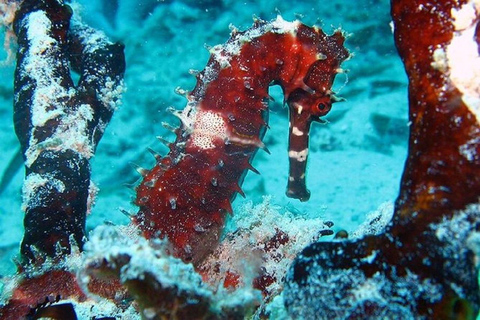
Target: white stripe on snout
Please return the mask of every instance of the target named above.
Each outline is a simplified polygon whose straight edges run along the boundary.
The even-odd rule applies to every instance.
[[[299,127],[293,127],[292,130],[292,134],[296,136],[303,136],[304,134],[305,133],[297,128]]]
[[[308,148],[303,149],[305,150],[299,151],[292,151],[294,150],[288,152],[289,157],[294,159],[300,162],[305,162],[308,155]]]

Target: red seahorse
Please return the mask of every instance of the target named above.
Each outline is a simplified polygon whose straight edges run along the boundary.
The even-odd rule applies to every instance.
[[[339,29],[330,37],[317,27],[311,28],[297,21],[287,22],[280,17],[270,22],[255,20],[253,27],[243,32],[232,30],[231,37],[225,44],[210,48],[211,56],[204,70],[196,74],[197,82],[194,90],[185,94],[188,101],[184,111],[173,111],[181,121],[180,127],[175,129],[176,141],[170,145],[170,151],[164,158],[156,154],[157,164],[150,170],[140,169],[144,179],[137,188],[136,204],[141,208],[133,220],[143,231],[147,238],[166,236],[172,245],[174,254],[184,260],[197,264],[217,245],[224,223],[226,212],[231,212],[231,202],[237,193],[244,195],[240,187],[247,169],[254,170],[250,163],[258,148],[265,148],[262,139],[267,125],[268,107],[268,87],[273,84],[281,85],[290,114],[289,150],[290,168],[287,191],[287,196],[306,201],[310,194],[305,185],[305,175],[310,125],[312,121],[317,121],[329,111],[332,103],[339,100],[331,90],[335,75],[342,71],[338,66],[350,55],[343,45],[345,38]]]

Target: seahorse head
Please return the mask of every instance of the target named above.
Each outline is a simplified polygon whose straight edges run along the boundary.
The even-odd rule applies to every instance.
[[[333,82],[336,75],[344,72],[339,65],[351,55],[343,45],[345,37],[340,30],[335,31],[332,35],[328,36],[320,29],[316,27],[311,28],[300,23],[295,29],[292,37],[293,41],[291,53],[293,63],[289,64],[289,69],[282,73],[282,77],[279,83],[283,88],[290,115],[289,151],[290,165],[289,181],[287,188],[287,196],[304,201],[309,199],[310,194],[306,187],[305,180],[306,161],[308,156],[309,136],[311,121],[322,122],[321,117],[329,112],[333,103],[344,99],[336,97],[332,89]]]

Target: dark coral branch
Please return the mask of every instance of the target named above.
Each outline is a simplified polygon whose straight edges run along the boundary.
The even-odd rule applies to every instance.
[[[412,242],[412,235],[417,234],[433,223],[437,224],[446,219],[453,219],[459,210],[465,210],[468,205],[476,203],[480,200],[480,127],[479,92],[480,86],[478,74],[480,58],[478,54],[480,41],[474,36],[480,24],[480,7],[473,2],[463,1],[456,3],[449,1],[438,1],[434,4],[419,0],[413,1],[393,0],[392,5],[392,14],[395,24],[395,42],[409,78],[409,114],[411,125],[408,156],[401,182],[401,191],[395,205],[394,225],[391,229],[391,233],[405,242]],[[471,217],[473,223],[478,223],[478,213]],[[412,33],[419,36],[411,37]]]
[[[406,221],[412,212],[417,212],[425,222],[437,221],[446,215],[452,215],[454,210],[463,209],[468,204],[477,202],[480,195],[480,132],[478,104],[478,91],[473,93],[474,102],[468,100],[476,86],[478,81],[467,73],[461,75],[471,88],[465,88],[456,80],[459,62],[475,73],[475,62],[453,53],[454,46],[459,44],[457,40],[462,37],[468,37],[466,30],[458,30],[456,25],[466,22],[459,21],[463,17],[455,17],[455,12],[471,10],[474,15],[468,26],[472,31],[470,40],[475,46],[474,51],[478,51],[473,34],[478,24],[478,9],[466,1],[458,1],[463,5],[455,5],[450,1],[441,1],[435,6],[422,1],[392,1],[392,15],[395,22],[395,38],[398,51],[404,62],[409,79],[409,96],[411,128],[408,157],[401,184],[401,191],[396,203],[396,221],[401,224]],[[437,14],[434,9],[438,9],[449,14]],[[463,42],[461,50],[470,50]],[[416,37],[408,36],[418,32]]]
[[[110,43],[104,35],[77,22],[71,25],[72,10],[60,0],[29,1],[25,0],[16,14],[14,29],[18,37],[17,64],[15,74],[15,97],[14,114],[15,130],[21,145],[26,167],[26,175],[24,187],[25,233],[21,248],[22,256],[28,260],[37,259],[35,252],[53,257],[62,252],[69,252],[72,240],[82,247],[85,236],[85,222],[89,201],[93,188],[90,179],[90,168],[89,161],[113,113],[120,94],[125,63],[122,45]],[[76,86],[70,75],[70,66],[80,74],[80,81]]]

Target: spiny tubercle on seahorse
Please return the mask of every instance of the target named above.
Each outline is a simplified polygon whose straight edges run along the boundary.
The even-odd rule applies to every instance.
[[[156,154],[157,164],[150,170],[142,170],[143,179],[137,188],[136,204],[140,207],[138,214],[133,218],[147,238],[167,236],[172,245],[173,254],[196,265],[217,246],[224,223],[226,212],[232,212],[231,203],[237,193],[244,195],[240,187],[247,169],[255,170],[250,163],[258,148],[264,148],[262,141],[268,121],[268,87],[273,84],[281,85],[290,112],[289,149],[290,173],[286,195],[304,201],[308,200],[310,194],[305,185],[305,173],[308,150],[309,129],[312,121],[317,121],[329,111],[332,103],[340,100],[331,90],[335,75],[343,70],[338,67],[350,55],[343,45],[345,38],[339,29],[329,37],[319,28],[306,26],[298,21],[288,22],[279,17],[271,22],[255,20],[253,27],[243,32],[233,29],[229,40],[225,44],[212,47],[210,58],[205,69],[196,75],[197,82],[193,91],[184,93],[188,101],[184,111],[173,111],[181,121],[180,128],[175,129],[176,141],[170,145],[170,151],[164,158]]]

